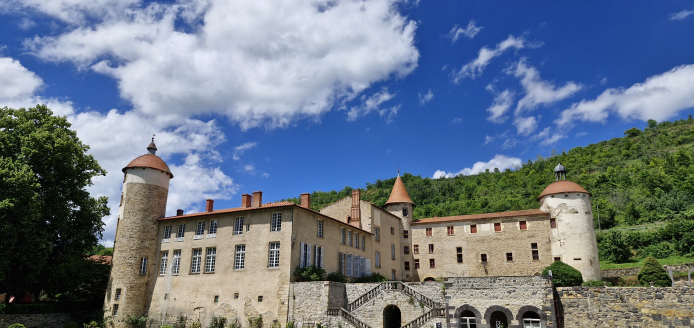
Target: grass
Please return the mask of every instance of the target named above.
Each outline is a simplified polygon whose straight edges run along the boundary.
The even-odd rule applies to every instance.
[[[671,256],[667,258],[663,259],[658,259],[658,262],[662,265],[671,265],[690,264],[694,264],[694,254],[688,254],[681,256]],[[643,259],[638,261],[632,259],[633,262],[621,263],[613,263],[606,261],[600,261],[600,266],[602,270],[611,269],[626,268],[630,268],[641,267],[643,263]]]

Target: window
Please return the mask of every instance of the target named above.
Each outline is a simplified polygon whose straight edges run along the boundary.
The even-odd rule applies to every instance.
[[[323,238],[323,220],[317,220],[317,236],[321,238]]]
[[[481,254],[481,262],[486,263],[487,261],[487,254]]]
[[[419,254],[419,245],[415,244],[414,246],[413,244],[413,253],[415,254]]]
[[[170,293],[165,293],[164,296],[164,300],[168,300],[169,294]]]
[[[454,235],[454,226],[447,226],[447,235]]]
[[[122,292],[122,289],[118,288],[116,290],[115,296],[115,300],[118,301],[120,300]]]
[[[202,253],[202,249],[194,249],[193,252],[191,264],[191,273],[200,273],[201,259]]]
[[[271,227],[271,231],[281,231],[282,215],[282,213],[273,213],[272,216]]]
[[[236,218],[235,219],[234,226],[234,230],[233,235],[239,235],[243,234],[244,221],[244,217],[238,217]]]
[[[403,208],[402,211],[402,215],[403,217],[407,217],[408,215],[408,210],[407,208]]]
[[[341,244],[343,244],[343,246],[346,242],[345,233],[345,229],[343,228],[341,228]]]
[[[307,244],[302,242],[300,244],[300,268],[308,267],[311,266],[311,244]]]
[[[171,234],[171,226],[169,225],[170,226],[165,226],[163,239],[162,243],[170,242]]]
[[[204,234],[205,226],[205,222],[203,221],[201,221],[197,223],[196,232],[194,236],[194,239],[202,239]]]
[[[420,269],[419,259],[415,259],[414,262],[414,268],[416,269]]]
[[[280,248],[280,243],[278,242],[271,242],[269,248],[269,262],[268,267],[270,268],[274,268],[279,267],[279,260],[280,252],[279,254]]]
[[[238,299],[239,297],[239,293],[237,292],[235,293],[234,294],[234,299]]]
[[[315,266],[321,268],[321,269],[324,268],[323,262],[324,256],[324,248],[316,245],[315,248]]]
[[[581,261],[581,258],[575,258],[572,260],[577,261]]]
[[[522,319],[523,328],[541,328],[541,322],[540,318],[538,314],[532,311],[528,311],[523,314]]]
[[[539,256],[539,251],[537,243],[531,243],[531,245],[532,257],[533,261],[537,261],[540,259]]]
[[[348,246],[352,247],[353,246],[352,231],[348,231]]]
[[[409,239],[409,231],[407,230],[403,230],[403,238],[407,239],[408,237]]]
[[[395,257],[395,245],[393,244],[391,244],[391,257],[394,261]]]
[[[511,253],[506,253],[506,260],[510,262],[511,261],[513,261],[513,254]]]
[[[376,251],[375,254],[375,266],[380,268],[381,264],[380,266],[380,252]]]
[[[214,303],[218,303],[219,299],[219,297],[220,296],[216,295],[214,297]]]
[[[409,246],[404,246],[403,251],[404,254],[410,254]]]
[[[395,234],[395,230],[394,227],[392,227],[390,228],[391,232],[391,235],[394,235]]]
[[[360,238],[358,233],[355,233],[355,248],[359,249],[360,247],[359,242],[360,244]]]
[[[162,275],[166,274],[167,265],[168,259],[168,251],[165,251],[161,253],[160,271],[160,275]]]
[[[180,266],[180,262],[181,250],[174,250],[173,257],[172,265],[172,269],[171,270],[173,275],[177,275],[179,274]]]
[[[178,227],[178,229],[175,242],[176,241],[178,242],[183,241],[185,230],[185,224],[180,224]]]
[[[562,259],[559,257],[554,257],[554,261],[557,262],[555,261],[559,261]]]
[[[457,247],[456,250],[456,257],[457,263],[463,263],[463,258],[462,247]]]
[[[434,253],[434,244],[430,244],[428,245],[429,251],[429,253]]]
[[[477,233],[477,225],[470,225],[470,233]]]
[[[117,316],[119,308],[119,304],[114,304],[113,307],[113,314],[111,315],[116,316]]]
[[[393,270],[391,272],[391,280],[395,280],[396,278],[396,272],[397,271]]]
[[[211,219],[208,233],[207,238],[215,238],[216,236],[217,229],[218,225],[218,220],[212,220]]]
[[[258,302],[262,302],[263,300],[263,296],[258,296]]]
[[[410,263],[409,261],[405,261],[404,264],[404,270],[406,271],[410,271]]]
[[[216,248],[208,248],[207,251],[206,261],[205,272],[208,273],[212,273],[215,271],[216,257]]]
[[[554,218],[550,218],[550,226],[551,228],[555,228],[557,227],[556,223],[556,219]]]
[[[430,268],[435,268],[435,259],[431,259],[429,260],[430,264]]]
[[[501,223],[494,223],[494,231],[497,232],[501,232]]]
[[[249,222],[247,225],[246,223],[246,230],[247,232],[250,231],[250,226],[251,226]]]
[[[432,236],[432,228],[426,228],[425,232],[426,236]]]
[[[245,245],[237,245],[236,248],[235,258],[234,269],[237,270],[244,269],[245,265]]]
[[[463,311],[460,316],[460,328],[477,328],[476,317],[475,319],[474,313],[468,310],[467,311]]]
[[[520,230],[527,230],[527,222],[525,221],[519,221],[519,224]]]
[[[140,275],[144,275],[146,274],[147,264],[147,259],[146,257],[142,257],[141,260],[140,270],[139,273]]]
[[[361,250],[365,250],[365,235],[362,235],[361,238]]]
[[[375,232],[375,239],[376,241],[380,241],[380,228],[378,227],[376,227],[374,228]]]

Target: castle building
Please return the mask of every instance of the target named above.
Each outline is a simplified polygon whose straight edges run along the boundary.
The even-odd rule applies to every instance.
[[[294,270],[313,266],[354,279],[376,272],[393,280],[409,282],[427,281],[439,277],[535,276],[555,260],[560,259],[580,270],[585,279],[601,279],[590,202],[590,193],[575,183],[563,179],[564,167],[557,167],[557,181],[549,185],[539,197],[540,209],[412,220],[413,203],[399,174],[384,209],[361,199],[360,190],[318,211],[311,210],[310,194],[301,194],[300,204],[289,202],[263,203],[261,191],[242,195],[240,207],[215,210],[213,200],[207,200],[205,212],[184,214],[180,209],[175,216],[165,217],[169,182],[173,175],[164,161],[156,155],[156,147],[153,141],[148,148],[149,153],[136,158],[123,169],[124,178],[114,250],[112,271],[105,299],[104,310],[113,327],[126,327],[129,316],[147,316],[156,322],[172,322],[181,316],[207,325],[213,317],[240,318],[262,317],[265,322],[288,322],[290,303],[297,304],[290,285],[298,280]],[[241,319],[240,324],[245,327],[249,324]]]

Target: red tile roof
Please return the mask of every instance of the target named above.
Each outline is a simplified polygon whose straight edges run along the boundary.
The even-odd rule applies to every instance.
[[[111,265],[112,263],[112,256],[108,255],[91,255],[86,258],[88,259],[94,261],[100,264],[104,264]]]
[[[532,209],[530,210],[523,210],[503,212],[478,214],[443,217],[438,217],[422,219],[414,221],[410,224],[415,225],[419,225],[424,224],[446,222],[461,221],[472,220],[485,219],[500,218],[511,217],[532,216],[536,216],[545,215],[549,216],[549,213],[541,211],[538,209]]]
[[[172,179],[173,176],[167,164],[159,157],[155,155],[151,154],[146,154],[136,158],[132,161],[125,167],[121,170],[125,173],[125,170],[129,168],[151,168],[156,169],[168,174]]]
[[[414,204],[411,199],[406,189],[404,184],[398,175],[395,182],[392,190],[388,200],[385,204],[387,205],[393,203],[405,203]]]
[[[538,198],[539,199],[545,196],[554,194],[563,193],[575,192],[580,193],[585,193],[590,194],[588,191],[576,183],[568,180],[561,180],[554,182],[547,186],[543,191]]]

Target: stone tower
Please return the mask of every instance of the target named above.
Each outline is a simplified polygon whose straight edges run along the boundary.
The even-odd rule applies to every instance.
[[[591,194],[577,183],[566,180],[565,168],[560,163],[555,169],[556,181],[547,186],[538,198],[541,206],[540,210],[550,213],[551,234],[550,239],[553,259],[559,259],[563,262],[579,270],[582,274],[584,280],[601,280],[601,275],[591,202]]]
[[[157,149],[153,141],[147,146],[148,153],[136,158],[123,169],[124,176],[116,235],[114,242],[114,251],[110,278],[104,305],[104,315],[113,321],[113,327],[125,327],[128,316],[144,316],[147,312],[155,277],[158,273],[157,268],[158,258],[157,253],[160,239],[158,235],[158,219],[165,216],[166,205],[170,180],[173,176],[165,162],[155,154]]]
[[[410,254],[404,254],[403,249],[400,249],[400,256],[402,256],[401,267],[401,279],[408,281],[418,281],[413,260],[410,224],[412,221],[412,213],[413,203],[398,173],[396,180],[388,200],[385,205],[387,211],[401,219],[403,229],[403,233],[400,237],[402,247],[409,246]],[[404,271],[404,262],[409,262],[410,266],[410,271]]]

